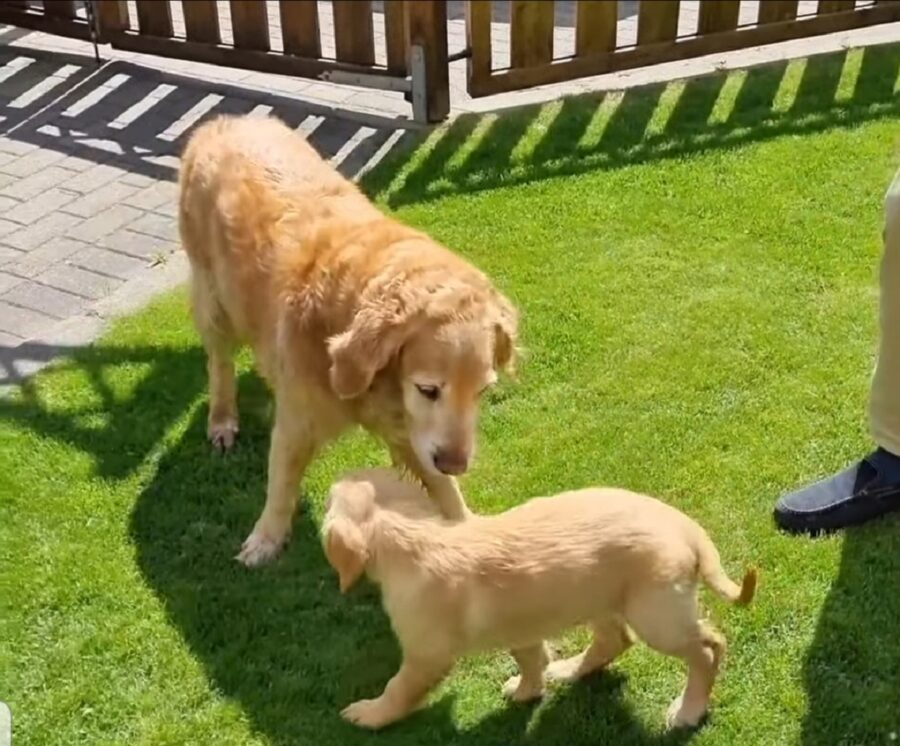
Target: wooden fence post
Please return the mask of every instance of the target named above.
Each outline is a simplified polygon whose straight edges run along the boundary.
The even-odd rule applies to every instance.
[[[410,47],[414,114],[428,122],[439,122],[446,118],[450,111],[447,24],[447,0],[417,0],[407,4],[409,21]]]
[[[104,42],[109,41],[109,33],[121,32],[129,28],[130,24],[129,12],[126,0],[97,0],[95,7],[97,20],[99,41]]]

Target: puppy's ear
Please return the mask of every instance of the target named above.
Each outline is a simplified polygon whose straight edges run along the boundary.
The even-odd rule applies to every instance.
[[[324,544],[326,557],[329,563],[338,573],[341,593],[345,593],[353,586],[363,573],[368,558],[368,554],[365,540],[359,526],[345,518],[334,519],[327,529]]]
[[[331,361],[329,374],[332,389],[339,398],[350,399],[361,395],[370,387],[375,375],[389,363],[412,331],[411,326],[414,313],[409,305],[387,299],[382,302],[373,303],[360,309],[346,331],[332,337],[328,340],[328,350]]]
[[[518,314],[514,306],[504,297],[498,293],[495,299],[495,313],[494,330],[495,334],[494,357],[494,364],[496,369],[513,373],[517,356],[518,324]]]

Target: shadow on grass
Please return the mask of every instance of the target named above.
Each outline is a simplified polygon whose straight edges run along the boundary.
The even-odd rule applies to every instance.
[[[205,358],[201,348],[177,348],[160,345],[134,346],[112,346],[101,343],[85,348],[66,348],[35,343],[25,343],[15,348],[0,348],[0,367],[15,372],[15,360],[44,361],[69,354],[69,359],[55,365],[49,375],[54,382],[72,370],[84,375],[93,395],[93,402],[73,409],[58,401],[54,407],[45,406],[38,394],[35,378],[18,381],[21,396],[0,396],[0,422],[6,420],[26,425],[36,433],[70,445],[93,457],[97,477],[121,479],[130,475],[148,456],[174,422],[180,418],[205,385]],[[127,367],[133,369],[140,378],[123,399],[114,389],[109,377],[122,374]],[[102,415],[105,423],[99,428],[90,418]]]
[[[805,659],[803,674],[808,697],[808,709],[804,719],[802,743],[808,746],[841,746],[845,744],[893,743],[900,735],[900,605],[897,599],[900,588],[900,519],[896,518],[846,532],[839,573],[829,592],[818,621],[815,637]]]
[[[568,746],[610,741],[647,746],[682,743],[688,736],[647,733],[623,698],[624,678],[613,672],[556,693],[536,714],[532,708],[498,703],[489,716],[462,729],[455,724],[453,695],[447,694],[385,735],[373,735],[346,724],[338,717],[341,707],[358,698],[377,695],[398,666],[400,655],[375,589],[366,584],[349,596],[339,595],[335,576],[324,560],[313,519],[302,511],[296,522],[293,543],[274,565],[250,572],[231,559],[256,518],[265,489],[269,396],[260,378],[248,373],[239,379],[242,433],[237,449],[224,458],[212,452],[205,438],[206,406],[195,407],[181,436],[159,449],[169,432],[195,404],[205,387],[204,355],[198,347],[108,345],[101,342],[91,348],[53,351],[71,358],[22,383],[21,395],[0,398],[0,422],[11,422],[92,455],[97,476],[115,480],[128,479],[140,466],[153,463],[146,486],[136,497],[129,524],[139,570],[218,692],[239,703],[257,730],[274,743],[337,745],[374,742],[387,738],[391,744],[515,744],[527,741]],[[40,361],[48,352],[35,343],[23,355]],[[497,669],[494,684],[498,691],[507,673]]]
[[[409,148],[389,159],[390,169],[377,169],[364,180],[367,191],[395,208],[458,193],[468,193],[592,170],[615,168],[755,142],[779,136],[811,133],[839,126],[850,127],[863,121],[900,113],[900,99],[893,93],[900,65],[900,43],[825,54],[790,63],[779,62],[738,71],[718,73],[696,79],[631,88],[622,93],[592,94],[566,99],[559,107],[531,106],[513,110],[491,120],[464,114],[434,135],[427,154],[415,160]]]
[[[218,690],[239,702],[259,731],[276,743],[354,744],[379,739],[346,725],[337,717],[340,707],[358,697],[376,695],[397,666],[398,652],[373,588],[342,598],[320,549],[313,520],[301,514],[290,551],[275,565],[250,573],[229,560],[256,517],[264,490],[268,427],[261,408],[246,403],[267,398],[259,379],[246,376],[241,380],[243,420],[240,447],[224,461],[211,453],[204,438],[205,408],[197,409],[184,435],[165,450],[148,485],[136,499],[131,526],[140,569]],[[661,120],[657,116],[666,86],[628,90],[613,107],[597,96],[566,100],[524,157],[516,146],[534,132],[540,109],[519,110],[485,124],[467,116],[456,120],[393,190],[393,177],[407,165],[395,159],[369,176],[368,188],[397,205],[558,175],[646,162],[790,134],[809,133],[898,113],[900,106],[893,92],[900,60],[900,44],[864,50],[812,58],[786,85],[788,65],[780,64],[685,82]],[[897,644],[896,586],[900,578],[900,539],[895,524],[849,533],[838,578],[828,597],[803,671],[810,702],[802,733],[805,744],[876,743],[888,739],[900,705],[900,648]],[[68,367],[82,370],[98,393],[94,412],[107,415],[103,428],[85,424],[80,417],[47,409],[26,385],[22,399],[0,400],[0,419],[12,420],[93,455],[100,476],[122,480],[145,462],[205,388],[203,356],[199,349],[99,346],[74,352]],[[686,741],[686,733],[667,736],[645,731],[623,697],[623,678],[613,673],[559,691],[536,713],[524,707],[498,706],[490,716],[461,730],[454,722],[449,694],[389,733],[390,743],[501,744],[662,744]],[[122,400],[107,383],[105,366],[144,365],[149,370]]]
[[[254,522],[264,490],[268,421],[257,414],[243,417],[240,445],[224,459],[210,453],[205,442],[205,410],[201,407],[182,438],[159,462],[155,477],[137,499],[131,524],[140,569],[218,691],[239,702],[258,730],[275,743],[341,745],[387,741],[393,744],[512,744],[524,742],[570,746],[608,742],[624,744],[674,744],[686,741],[687,734],[659,735],[646,733],[623,699],[623,678],[614,672],[561,691],[535,715],[531,708],[504,705],[476,725],[460,731],[452,718],[453,697],[447,695],[384,735],[373,735],[346,724],[338,715],[341,707],[359,698],[377,695],[398,666],[399,653],[375,588],[367,584],[345,597],[339,594],[335,575],[323,557],[314,521],[303,511],[297,519],[292,543],[283,557],[273,565],[250,571],[231,560],[240,540]],[[254,376],[241,379],[242,396],[262,386]],[[498,690],[506,675],[498,669],[495,682]],[[665,704],[660,703],[660,724]]]

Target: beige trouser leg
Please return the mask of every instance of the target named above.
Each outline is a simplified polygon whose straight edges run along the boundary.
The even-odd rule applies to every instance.
[[[872,384],[870,402],[870,419],[872,435],[877,444],[893,454],[900,455],[900,171],[898,171],[887,193],[885,203],[884,247],[880,273],[880,345],[877,365]]]

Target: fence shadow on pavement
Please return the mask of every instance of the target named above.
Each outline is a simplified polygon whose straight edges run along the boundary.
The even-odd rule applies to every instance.
[[[0,136],[28,145],[60,152],[93,162],[106,164],[156,179],[172,180],[176,177],[178,156],[188,135],[197,124],[218,114],[272,113],[304,133],[324,157],[332,159],[345,175],[352,177],[371,164],[376,154],[410,134],[411,123],[403,118],[390,118],[305,102],[301,98],[260,92],[224,83],[206,82],[120,60],[110,61],[98,66],[93,59],[82,55],[7,47],[0,50]]]

